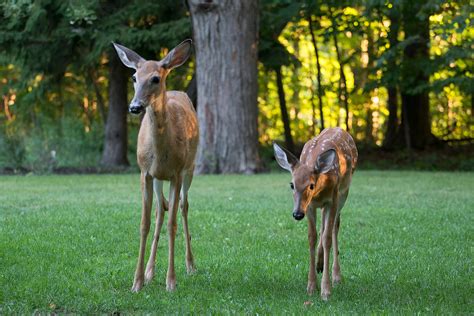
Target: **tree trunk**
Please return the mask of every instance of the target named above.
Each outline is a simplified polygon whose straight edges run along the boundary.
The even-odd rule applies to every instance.
[[[370,99],[367,105],[366,112],[366,121],[365,138],[365,142],[369,145],[374,146],[375,140],[373,134],[374,133],[373,118],[374,109],[372,108],[373,104],[372,98],[376,92],[372,90],[369,94]],[[365,72],[366,76],[365,82],[369,82],[369,74],[371,70],[375,67],[376,54],[375,53],[375,46],[373,30],[369,27],[366,32],[367,38],[367,53],[368,57],[367,68]]]
[[[320,62],[319,55],[319,50],[317,44],[316,38],[314,33],[313,22],[310,14],[308,17],[309,26],[313,45],[315,51],[317,70],[318,95],[319,105],[320,118],[321,124],[321,129],[320,131],[324,130],[325,126],[324,122],[323,105],[322,97],[324,93],[323,90],[321,81],[322,79]]]
[[[200,127],[200,139],[197,156],[196,171],[200,173],[255,173],[259,168],[257,123],[258,115],[257,99],[258,1],[250,0],[231,1],[227,0],[188,0],[193,25],[196,53],[196,66],[198,101],[199,105],[198,116]]]
[[[104,99],[101,94],[99,85],[97,81],[97,77],[95,72],[93,68],[89,68],[87,72],[89,83],[93,88],[96,96],[97,102],[98,107],[101,119],[102,119],[102,123],[106,123],[107,116],[106,115],[105,104]]]
[[[420,18],[417,14],[422,8],[421,2],[410,2],[406,1],[403,11],[403,17],[405,37],[415,39],[405,47],[402,68],[402,78],[401,91],[402,109],[405,113],[402,114],[402,124],[399,132],[401,136],[407,132],[409,136],[409,141],[414,148],[422,149],[433,142],[434,138],[431,133],[431,122],[429,112],[429,99],[428,92],[425,88],[419,91],[413,89],[422,85],[428,86],[429,82],[429,78],[423,68],[423,61],[429,60],[429,16],[425,14]],[[404,145],[408,145],[406,141]],[[408,126],[408,131],[405,130]]]
[[[396,86],[387,86],[388,96],[388,101],[387,99],[389,113],[386,130],[384,140],[383,147],[388,149],[393,148],[396,138],[396,134],[398,126],[398,90]]]
[[[188,85],[187,90],[186,88],[186,93],[192,102],[193,105],[196,111],[197,111],[197,85],[196,78],[195,73]]]
[[[383,147],[390,149],[394,147],[395,145],[397,129],[398,129],[398,89],[395,80],[391,80],[392,82],[388,84],[387,83],[388,99],[387,101],[389,114],[386,129],[384,140]],[[399,23],[400,23],[398,15],[392,14],[390,17],[390,29],[388,35],[390,49],[394,49],[394,48],[398,43]],[[396,71],[397,63],[395,57],[387,63],[387,72]]]
[[[348,99],[347,83],[344,71],[344,65],[342,59],[341,53],[339,47],[337,36],[337,24],[334,18],[332,21],[333,29],[332,33],[338,61],[340,68],[339,92],[338,95],[341,108],[344,107],[346,114],[345,119],[346,131],[349,131],[349,124],[348,120],[349,116]]]
[[[284,127],[285,145],[287,149],[293,153],[295,149],[293,139],[291,134],[291,130],[289,118],[286,105],[285,94],[282,80],[281,67],[280,65],[279,67],[275,68],[278,92],[280,108]]]
[[[111,52],[109,55],[109,106],[105,130],[105,140],[101,164],[106,167],[129,166],[127,155],[127,112],[128,108],[127,99],[127,89],[128,75],[125,68],[115,53]]]

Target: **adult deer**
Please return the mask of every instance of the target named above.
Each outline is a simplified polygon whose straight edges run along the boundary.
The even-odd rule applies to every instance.
[[[305,144],[300,159],[296,158],[292,153],[274,143],[274,149],[276,160],[281,167],[291,172],[292,176],[291,186],[294,200],[293,217],[297,220],[302,220],[307,214],[308,222],[308,236],[310,252],[310,264],[307,288],[308,294],[312,294],[316,286],[315,248],[317,235],[316,230],[316,208],[321,208],[321,221],[320,238],[318,248],[318,256],[317,271],[322,272],[321,291],[321,296],[324,301],[330,297],[329,268],[329,261],[331,245],[334,242],[333,253],[332,280],[334,284],[341,282],[341,275],[338,254],[338,235],[340,223],[340,212],[347,198],[352,176],[356,166],[358,154],[355,144],[350,134],[339,128],[330,128],[322,131],[320,135],[312,139]]]
[[[140,247],[132,291],[137,292],[142,288],[145,282],[151,281],[154,275],[156,252],[167,203],[162,191],[164,179],[170,182],[168,226],[169,242],[169,254],[166,287],[169,292],[176,289],[176,279],[174,265],[175,239],[177,227],[176,221],[178,206],[180,199],[186,246],[186,266],[188,274],[195,271],[191,246],[191,239],[188,227],[188,191],[192,181],[195,157],[199,135],[196,113],[190,100],[184,92],[174,91],[166,91],[166,79],[171,70],[183,64],[191,54],[192,40],[186,40],[170,51],[166,57],[159,61],[146,60],[133,51],[121,45],[113,43],[115,48],[122,62],[127,66],[136,70],[133,76],[135,94],[130,104],[129,111],[135,114],[145,111],[138,137],[137,158],[141,173],[142,209],[140,232]],[[144,261],[146,242],[150,227],[150,219],[153,195],[153,189],[157,198],[156,223],[149,260],[144,272]]]

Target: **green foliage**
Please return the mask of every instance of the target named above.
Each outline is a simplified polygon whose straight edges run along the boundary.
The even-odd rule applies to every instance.
[[[114,53],[111,42],[116,41],[131,47],[147,58],[160,58],[168,49],[191,35],[190,22],[185,15],[185,4],[170,0],[156,2],[130,1],[67,1],[46,0],[42,1],[8,1],[0,4],[0,46],[5,49],[0,52],[0,91],[7,105],[0,109],[0,122],[5,123],[0,142],[9,153],[3,154],[2,167],[16,167],[20,166],[42,170],[48,169],[51,148],[60,147],[71,152],[58,154],[58,167],[63,164],[75,167],[98,164],[98,149],[102,148],[104,123],[104,117],[107,110],[108,54]],[[177,70],[169,80],[170,88],[188,79],[191,68]],[[131,127],[139,128],[134,120]],[[133,129],[129,134],[137,135]],[[77,153],[85,155],[80,159]],[[130,147],[134,148],[135,138]]]
[[[469,0],[415,2],[407,0],[319,1],[260,0],[259,83],[259,140],[264,146],[283,137],[283,132],[274,69],[281,67],[292,134],[296,143],[303,143],[317,133],[320,125],[317,93],[316,60],[309,30],[308,17],[312,18],[322,68],[323,110],[326,126],[344,126],[344,119],[348,113],[350,131],[359,143],[375,146],[382,143],[387,122],[387,85],[403,87],[412,92],[429,91],[433,134],[442,139],[474,139],[472,104],[474,68],[471,54],[474,36]],[[0,2],[0,91],[3,101],[0,105],[1,145],[8,153],[2,154],[2,166],[37,166],[39,159],[25,158],[35,151],[40,157],[41,147],[50,140],[29,141],[29,137],[49,137],[47,133],[36,132],[50,130],[66,138],[71,121],[77,121],[74,133],[81,133],[78,139],[93,139],[98,143],[93,147],[89,146],[91,163],[96,161],[97,148],[101,148],[108,93],[108,55],[112,53],[111,40],[135,49],[145,58],[159,59],[172,47],[192,34],[190,21],[186,6],[181,1],[94,1],[22,0]],[[429,18],[430,56],[405,65],[402,52],[419,38],[406,36],[404,18],[410,13],[415,21]],[[167,81],[169,89],[184,89],[191,78],[194,65],[192,61],[189,66],[176,69]],[[341,66],[347,80],[349,114],[339,103],[339,87]],[[130,119],[130,157],[136,145],[137,119]],[[421,68],[430,81],[421,84],[409,73]],[[341,60],[339,64],[334,45],[334,34],[338,42]],[[390,31],[396,29],[395,38],[390,39]],[[52,142],[75,143],[65,140]]]
[[[41,172],[50,171],[54,168],[58,168],[70,166],[79,167],[92,167],[97,165],[100,157],[103,135],[101,129],[93,128],[91,132],[86,133],[81,122],[76,119],[63,119],[57,124],[46,117],[39,117],[38,127],[28,131],[17,130],[12,126],[3,129],[0,134],[0,168],[11,167],[17,169],[21,167]]]
[[[291,216],[293,203],[289,186],[290,177],[288,173],[253,176],[196,176],[190,191],[190,212],[189,221],[197,270],[195,275],[187,276],[185,271],[182,226],[179,220],[176,247],[177,292],[171,293],[165,291],[168,239],[165,225],[159,242],[155,279],[136,294],[130,292],[139,244],[140,202],[139,175],[57,176],[3,177],[0,182],[0,260],[0,314],[29,314],[33,313],[78,314],[295,314],[473,314],[472,295],[472,252],[468,245],[472,242],[474,173],[449,173],[356,171],[347,203],[342,212],[339,242],[343,283],[335,288],[329,302],[322,302],[317,292],[314,297],[305,294],[309,259],[306,222],[295,222]]]

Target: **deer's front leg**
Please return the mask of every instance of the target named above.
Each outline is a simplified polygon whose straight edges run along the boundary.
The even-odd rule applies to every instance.
[[[315,249],[317,236],[316,227],[316,209],[310,206],[307,213],[308,221],[308,238],[310,254],[310,264],[308,276],[307,293],[310,295],[312,295],[316,286],[316,280],[315,257]]]
[[[146,268],[145,275],[145,282],[149,282],[153,279],[155,271],[155,265],[156,255],[160,234],[164,219],[164,215],[166,204],[163,194],[162,187],[163,189],[163,181],[155,179],[153,181],[153,186],[157,200],[156,207],[156,217],[155,230],[152,243],[150,254]]]
[[[322,242],[324,254],[323,270],[321,286],[321,296],[323,300],[327,300],[331,293],[329,271],[329,262],[332,239],[332,233],[334,225],[335,218],[337,211],[337,200],[333,199],[333,202],[331,206],[328,210],[329,214],[324,215],[327,217],[325,225],[324,232],[322,237]]]
[[[318,245],[317,254],[317,271],[318,273],[322,273],[324,264],[323,258],[324,254],[323,245],[323,240],[324,228],[326,224],[326,220],[327,206],[325,206],[321,208],[321,216],[320,233],[320,237]]]
[[[141,175],[142,204],[142,213],[140,229],[140,244],[138,260],[135,273],[134,282],[131,290],[135,292],[139,291],[143,287],[144,281],[144,259],[145,253],[146,241],[150,228],[150,220],[152,201],[153,197],[152,196],[153,187],[152,182],[152,177],[142,172]]]
[[[169,239],[169,254],[168,269],[167,274],[166,287],[168,291],[174,291],[176,288],[176,278],[174,266],[174,256],[175,240],[177,228],[177,224],[176,220],[179,201],[180,192],[182,180],[181,175],[178,175],[176,178],[171,180],[170,188],[169,207],[168,229]]]

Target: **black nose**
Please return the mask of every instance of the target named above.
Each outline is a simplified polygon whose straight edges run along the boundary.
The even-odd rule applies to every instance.
[[[145,108],[141,105],[134,105],[129,107],[129,112],[133,114],[137,114],[141,113],[144,109]]]
[[[295,220],[299,220],[298,221],[303,219],[305,215],[304,213],[299,210],[297,210],[293,212],[293,216]]]

